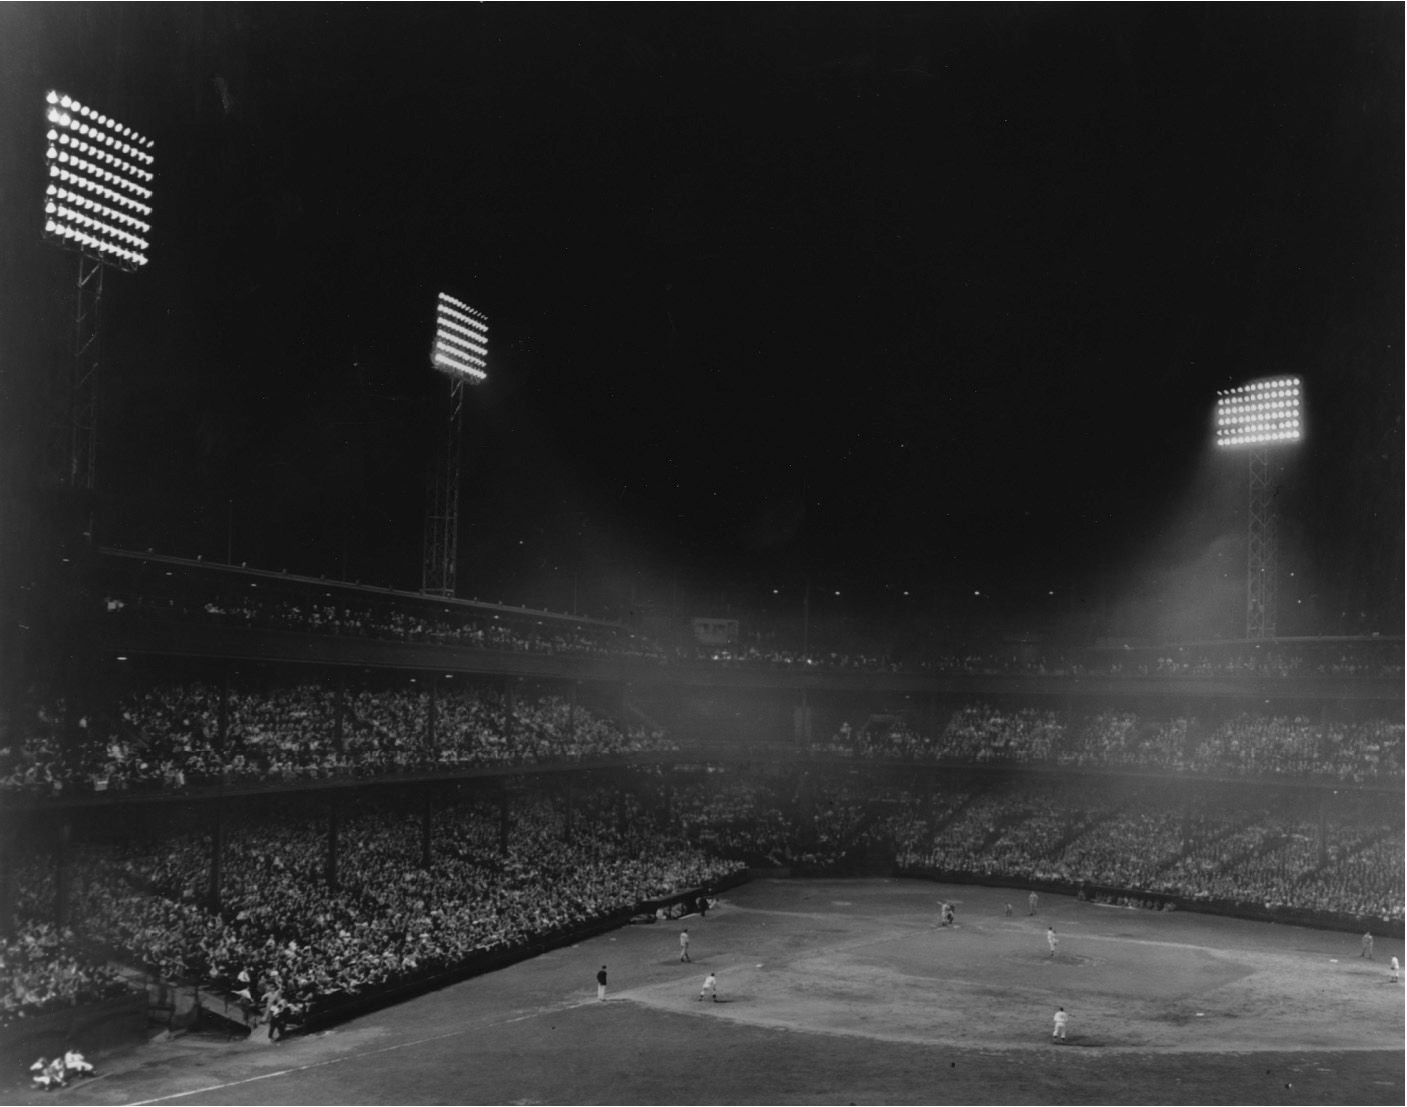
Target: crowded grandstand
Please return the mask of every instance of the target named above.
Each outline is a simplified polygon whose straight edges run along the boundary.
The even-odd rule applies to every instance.
[[[34,685],[6,718],[0,745],[0,786],[20,827],[5,870],[4,1020],[110,999],[145,979],[198,987],[248,1026],[277,1022],[280,1034],[493,960],[756,871],[880,873],[1060,889],[1081,897],[1159,910],[1204,910],[1398,933],[1403,921],[1401,642],[1376,639],[1092,650],[1056,661],[968,649],[900,664],[827,650],[810,658],[707,647],[685,656],[624,625],[407,595],[112,552],[115,575],[89,596],[90,671],[81,689]],[[414,643],[437,648],[431,671],[393,652]],[[368,636],[392,645],[377,666],[357,649]],[[293,661],[307,640],[321,643],[316,661]]]

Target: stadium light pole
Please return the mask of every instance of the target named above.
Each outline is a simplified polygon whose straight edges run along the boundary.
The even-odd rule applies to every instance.
[[[49,466],[60,482],[75,491],[91,491],[95,483],[98,358],[98,312],[106,267],[138,272],[148,264],[154,155],[154,141],[64,92],[47,91],[44,102],[46,179],[43,235],[55,245],[78,252],[78,266],[70,368],[61,402],[67,415],[58,421]]]
[[[442,291],[437,300],[436,327],[430,357],[432,369],[449,377],[450,404],[447,423],[438,448],[428,488],[422,568],[422,591],[447,596],[455,595],[462,430],[465,386],[481,384],[487,377],[488,324],[486,315]]]
[[[1216,444],[1219,449],[1247,451],[1249,460],[1249,484],[1246,639],[1263,639],[1276,637],[1278,532],[1271,462],[1279,449],[1299,443],[1303,435],[1301,382],[1296,376],[1257,379],[1235,388],[1219,391],[1215,409]]]
[[[113,267],[136,273],[147,265],[152,212],[154,141],[66,92],[48,90],[43,103],[45,192],[42,203],[42,234],[49,242],[77,254],[77,275],[67,372],[54,373],[50,381],[50,408],[42,471],[56,492],[57,532],[65,543],[81,536],[90,546],[95,544],[93,490],[96,482],[99,312],[105,270]],[[70,611],[55,618],[46,633],[59,647],[60,667],[58,678],[66,702],[62,742],[67,751],[76,748],[79,720],[89,693],[82,658],[88,645]],[[67,875],[60,866],[55,901],[56,923],[66,924]],[[78,592],[72,580],[51,579],[54,592]],[[67,556],[58,563],[74,565]]]

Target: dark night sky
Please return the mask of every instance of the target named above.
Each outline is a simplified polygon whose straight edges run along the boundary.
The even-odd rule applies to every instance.
[[[1310,438],[1286,464],[1280,491],[1282,633],[1403,629],[1403,7],[1392,5],[573,6],[21,6],[0,9],[7,420],[37,427],[41,376],[56,365],[73,260],[39,238],[41,92],[56,85],[154,134],[160,145],[152,265],[142,275],[111,274],[106,288],[99,481],[105,542],[256,564],[417,586],[425,469],[447,388],[427,367],[435,292],[447,288],[490,315],[492,381],[471,394],[465,437],[461,594],[562,606],[573,570],[586,588],[711,596],[723,586],[742,603],[800,583],[944,609],[981,590],[1004,612],[1100,609],[1113,629],[1192,637],[1235,632],[1244,574],[1245,459],[1213,456],[1208,418],[1216,389],[1287,371],[1305,378]]]

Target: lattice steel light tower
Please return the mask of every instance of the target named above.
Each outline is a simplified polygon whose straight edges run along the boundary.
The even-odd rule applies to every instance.
[[[1301,382],[1296,376],[1260,379],[1219,393],[1216,408],[1216,443],[1219,448],[1246,449],[1249,455],[1249,486],[1246,637],[1252,640],[1276,637],[1277,602],[1277,526],[1274,484],[1271,463],[1275,450],[1299,442],[1303,435]]]
[[[431,352],[431,367],[450,378],[450,400],[449,419],[439,447],[429,483],[424,538],[422,588],[424,592],[451,596],[455,595],[462,428],[465,384],[481,384],[486,378],[488,343],[487,316],[442,291],[438,296],[436,330]]]
[[[78,253],[77,283],[70,369],[62,400],[68,410],[56,429],[49,465],[59,481],[76,491],[91,491],[95,480],[98,316],[104,269],[112,266],[137,272],[148,263],[154,154],[154,141],[64,93],[50,90],[45,96],[46,150],[46,183],[43,232],[48,240]]]

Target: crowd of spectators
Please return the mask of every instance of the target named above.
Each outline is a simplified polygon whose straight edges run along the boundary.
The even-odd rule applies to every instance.
[[[214,625],[380,639],[411,643],[430,643],[503,652],[581,656],[614,656],[660,663],[665,655],[656,642],[618,626],[574,620],[527,611],[508,613],[408,597],[392,603],[381,597],[350,592],[298,598],[260,593],[256,583],[205,598],[128,594],[103,596],[100,609],[113,620],[187,620]]]
[[[1103,782],[1011,778],[999,785],[977,776],[948,778],[923,795],[875,782],[837,786],[808,801],[773,784],[727,778],[698,780],[679,793],[678,803],[691,839],[755,864],[822,866],[873,856],[874,846],[885,846],[903,870],[932,870],[1016,881],[1035,880],[1096,889],[1106,898],[1117,888],[1125,900],[1166,905],[1172,897],[1400,921],[1403,917],[1403,836],[1400,807],[1391,810],[1390,797],[1348,792],[1334,794],[1320,819],[1299,791],[1247,795],[1241,790],[1171,792],[1159,784],[1124,785],[1115,791]]]
[[[1040,653],[1025,648],[1004,650],[990,647],[942,649],[900,658],[870,649],[820,648],[804,649],[798,644],[786,646],[770,641],[716,645],[700,643],[674,649],[673,660],[677,663],[794,670],[859,671],[925,674],[1061,676],[1168,677],[1248,677],[1285,679],[1308,676],[1351,678],[1390,678],[1403,676],[1402,648],[1390,651],[1381,643],[1368,642],[1363,648],[1336,646],[1268,646],[1248,653],[1215,647],[1128,651],[1100,650]]]
[[[496,688],[464,684],[435,695],[417,685],[336,690],[313,682],[224,689],[199,681],[169,681],[126,693],[112,717],[79,718],[75,743],[62,741],[63,703],[40,704],[27,718],[0,728],[0,789],[56,794],[92,791],[175,789],[233,782],[272,782],[538,763],[678,749],[663,731],[620,723],[557,696],[518,697],[511,705]],[[829,740],[811,744],[813,753],[873,760],[941,761],[965,764],[1015,764],[1084,770],[1131,770],[1217,777],[1288,778],[1351,784],[1391,783],[1403,779],[1404,726],[1383,718],[1315,722],[1305,717],[1239,713],[1221,718],[1163,718],[1116,710],[1085,714],[974,703],[955,710],[933,731],[904,714],[873,715],[857,726],[842,722]]]
[[[1381,649],[1370,642],[1371,652],[1360,655],[1353,650],[1330,644],[1308,652],[1301,647],[1269,647],[1249,653],[1220,651],[1213,653],[1181,648],[1146,659],[1095,662],[1096,671],[1143,676],[1231,676],[1240,675],[1285,678],[1305,676],[1368,677],[1380,678],[1402,676],[1404,671],[1399,649],[1395,657],[1382,657]]]
[[[70,931],[61,932],[53,924],[31,919],[19,927],[11,940],[0,940],[0,1028],[22,1020],[129,994],[130,988],[119,973],[78,945]]]
[[[749,627],[735,642],[720,644],[680,639],[669,646],[622,625],[500,605],[442,602],[427,596],[249,574],[219,567],[174,567],[139,583],[116,574],[96,605],[112,619],[182,619],[219,625],[437,644],[514,653],[616,657],[643,662],[798,670],[1000,675],[1183,677],[1294,677],[1390,678],[1404,675],[1401,641],[1328,639],[1246,646],[1241,644],[1081,649],[1031,644],[928,644],[897,653],[884,643],[886,628],[874,628],[863,645],[853,627],[846,641],[795,638],[760,620],[740,620]]]
[[[1197,803],[1195,812],[1154,788],[1118,798],[1042,785],[997,792],[944,828],[927,851],[904,858],[912,866],[1090,884],[1276,909],[1315,910],[1396,921],[1403,919],[1402,829],[1378,813],[1376,817],[1339,813],[1322,825],[1302,812],[1303,796],[1294,793],[1251,805],[1235,794]],[[1033,816],[1041,828],[1033,835],[1026,829]],[[1373,859],[1395,857],[1393,864],[1373,865]]]
[[[727,777],[721,781],[704,779],[671,789],[673,808],[691,842],[722,856],[746,861],[750,866],[822,869],[874,857],[877,849],[891,854],[896,840],[905,833],[918,833],[925,820],[916,814],[917,798],[904,789],[883,788],[871,783],[857,785],[799,784],[793,781]]]
[[[1285,777],[1363,784],[1401,780],[1404,761],[1404,726],[1385,719],[1316,723],[1306,718],[1240,713],[1220,719],[1146,717],[1123,710],[1084,715],[1031,708],[1005,710],[989,704],[972,704],[954,711],[936,734],[923,732],[912,720],[900,715],[873,715],[858,727],[843,722],[829,741],[812,744],[814,752],[860,758],[981,764],[995,762],[1087,769],[1132,769],[1218,776]]]
[[[790,844],[793,839],[792,823],[783,810],[790,804],[773,783],[765,780],[730,779],[724,786],[713,788],[701,784],[671,789],[671,802],[682,829],[691,842],[716,855],[743,860],[755,866],[784,866],[790,862]]]
[[[234,996],[255,1020],[275,1003],[290,1021],[347,997],[435,975],[489,952],[517,947],[592,921],[632,910],[643,901],[712,884],[741,867],[691,847],[676,830],[661,829],[629,794],[606,789],[577,794],[570,815],[554,797],[523,795],[512,804],[510,831],[503,843],[497,807],[462,805],[437,811],[432,828],[433,866],[421,868],[420,823],[404,809],[367,807],[341,820],[337,885],[323,881],[327,826],[317,818],[262,810],[228,831],[222,845],[222,892],[218,911],[205,900],[211,850],[207,835],[176,830],[158,840],[78,847],[71,861],[72,925],[82,935],[167,978],[194,981]],[[34,919],[52,910],[52,886],[37,876],[20,897],[21,916]]]
[[[715,645],[697,644],[692,649],[675,651],[677,660],[686,663],[699,663],[730,667],[763,667],[785,670],[820,670],[835,671],[856,670],[876,672],[903,671],[903,667],[888,662],[882,657],[865,653],[822,649],[807,651],[771,646],[737,644],[731,645]]]
[[[159,683],[124,695],[113,719],[79,718],[76,742],[63,742],[64,704],[40,705],[25,722],[11,721],[0,734],[0,789],[52,794],[97,791],[173,789],[233,782],[270,782],[591,758],[674,748],[662,732],[620,724],[559,697],[517,698],[510,709],[501,693],[485,687],[459,688],[436,697],[434,733],[430,727],[430,693],[402,687],[348,690],[339,711],[337,692],[317,683],[222,689],[200,681]],[[221,696],[226,724],[221,735]]]
[[[1248,677],[1284,679],[1307,676],[1351,678],[1390,678],[1404,675],[1400,649],[1394,657],[1384,657],[1380,647],[1359,657],[1352,649],[1321,649],[1308,653],[1274,646],[1248,653],[1217,649],[1197,650],[1176,647],[1168,652],[1089,650],[1068,654],[982,648],[966,648],[898,658],[875,650],[824,648],[803,649],[800,645],[785,646],[771,641],[722,644],[697,643],[658,652],[675,663],[783,670],[852,671],[946,675],[1101,676],[1150,678],[1211,677]]]

